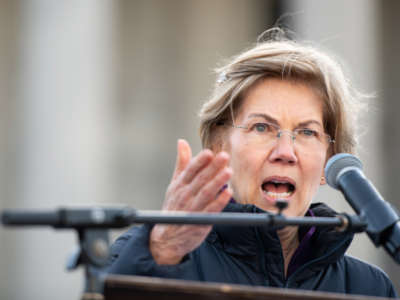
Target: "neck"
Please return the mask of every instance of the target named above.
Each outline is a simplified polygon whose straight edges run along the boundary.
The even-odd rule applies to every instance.
[[[291,259],[293,255],[299,244],[298,237],[298,227],[297,227],[289,226],[291,227],[286,227],[282,229],[277,232],[279,237],[282,249],[282,251],[284,259],[284,267],[285,275],[286,277],[288,267]]]

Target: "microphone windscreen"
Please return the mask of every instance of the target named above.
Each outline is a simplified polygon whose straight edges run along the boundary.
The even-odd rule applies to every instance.
[[[358,158],[353,155],[346,153],[340,153],[331,157],[328,161],[325,167],[325,175],[328,185],[336,189],[339,189],[338,182],[338,176],[342,170],[349,168],[354,169],[354,168],[362,170],[363,168],[362,162]]]

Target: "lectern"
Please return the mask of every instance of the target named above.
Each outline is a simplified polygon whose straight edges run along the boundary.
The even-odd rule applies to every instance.
[[[301,290],[259,287],[243,285],[209,283],[181,280],[165,279],[149,277],[131,276],[113,275],[106,278],[105,283],[104,300],[133,300],[137,299],[144,300],[279,300],[331,300],[335,299],[340,300],[383,300],[388,298],[350,295],[331,293],[317,292]]]

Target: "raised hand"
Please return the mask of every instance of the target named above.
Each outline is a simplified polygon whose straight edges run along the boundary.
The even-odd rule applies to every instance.
[[[231,192],[227,189],[220,191],[230,178],[232,174],[232,170],[228,167],[229,161],[229,155],[225,152],[214,153],[208,149],[201,151],[198,155],[193,158],[190,146],[185,140],[178,140],[178,151],[175,169],[172,179],[168,187],[165,200],[163,206],[164,211],[210,212],[220,212],[227,204],[231,196]],[[209,233],[212,227],[211,225],[156,225],[152,230],[150,237],[150,250],[155,260],[159,264],[178,264],[186,254],[192,251],[200,245]]]

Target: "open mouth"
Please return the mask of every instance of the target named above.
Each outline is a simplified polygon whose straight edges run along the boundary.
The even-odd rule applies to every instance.
[[[275,199],[283,199],[288,198],[295,192],[296,186],[295,188],[295,184],[292,180],[286,179],[270,178],[268,179],[262,183],[261,188],[264,193],[268,196]]]

